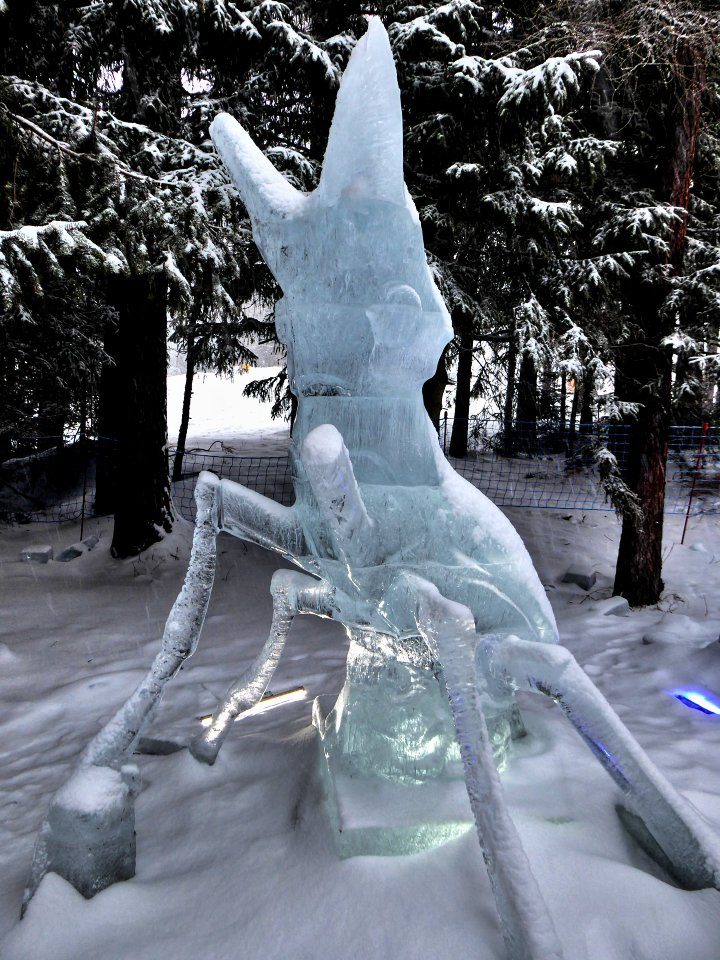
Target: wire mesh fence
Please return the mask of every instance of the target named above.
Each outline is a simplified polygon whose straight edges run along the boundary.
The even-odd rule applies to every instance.
[[[589,511],[611,509],[598,477],[597,451],[608,450],[615,456],[621,474],[627,466],[629,431],[625,425],[604,422],[577,425],[574,430],[556,422],[514,423],[507,429],[501,421],[475,417],[461,423],[445,416],[440,422],[439,443],[455,470],[500,506]],[[0,464],[0,519],[18,522],[58,522],[101,514],[96,513],[95,479],[98,462],[102,463],[104,444],[111,446],[113,442],[104,438],[82,439],[66,446],[42,444],[24,456],[11,458]],[[669,433],[665,507],[668,514],[720,514],[720,427],[673,426]],[[294,499],[291,469],[288,455],[247,456],[219,445],[209,449],[189,449],[184,453],[181,478],[172,484],[175,507],[182,517],[194,519],[193,493],[199,473],[204,469],[242,484],[288,506]],[[464,457],[453,456],[454,440],[467,436],[467,451]],[[174,460],[174,449],[169,449],[169,463]]]
[[[183,460],[182,478],[172,484],[173,499],[176,509],[183,517],[194,520],[195,514],[194,491],[199,473],[205,469],[221,477],[233,480],[284,505],[290,505],[294,499],[294,494],[290,464],[288,455],[272,456],[245,456],[225,451],[201,450],[194,449],[186,451]],[[171,459],[174,454],[171,450]]]
[[[628,468],[630,431],[628,425],[608,421],[576,425],[574,429],[557,422],[513,423],[507,428],[502,421],[476,417],[459,422],[445,416],[440,423],[439,439],[442,449],[457,472],[480,489],[499,506],[586,510],[608,510],[610,506],[600,481],[597,462],[598,452],[607,450],[615,457],[621,476]],[[665,513],[685,514],[689,505],[691,514],[720,513],[720,428],[706,425],[676,425],[669,429],[666,471]],[[460,441],[467,436],[467,454],[463,457],[453,456],[455,434]]]
[[[13,455],[0,461],[0,521],[24,523],[41,522],[64,522],[93,514],[96,471],[99,455],[116,444],[111,438],[91,438],[82,436],[70,439],[64,436],[30,436],[14,438]]]

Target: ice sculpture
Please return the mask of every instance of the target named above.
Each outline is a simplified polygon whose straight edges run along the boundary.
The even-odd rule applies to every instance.
[[[197,486],[198,518],[187,581],[166,625],[162,648],[145,682],[89,748],[74,777],[87,778],[89,765],[115,773],[105,826],[112,856],[78,880],[80,853],[70,860],[71,823],[54,815],[64,799],[56,796],[39,843],[28,896],[47,869],[58,870],[88,896],[102,884],[124,877],[134,856],[125,795],[118,800],[123,767],[165,683],[197,644],[212,585],[216,533],[223,531],[276,551],[304,572],[279,571],[272,580],[274,615],[269,640],[248,672],[232,685],[210,724],[190,745],[195,758],[212,764],[235,716],[258,701],[267,687],[296,613],[331,617],[345,624],[351,640],[346,684],[329,717],[316,706],[330,791],[345,774],[403,786],[408,795],[460,777],[465,786],[510,958],[521,960],[561,957],[561,948],[503,798],[499,774],[512,736],[523,730],[513,694],[520,688],[554,698],[623,793],[623,821],[646,850],[688,887],[720,886],[720,853],[700,817],[658,772],[559,640],[552,612],[526,550],[503,514],[448,466],[423,406],[421,392],[453,330],[427,263],[418,216],[403,181],[401,103],[388,38],[379,20],[372,19],[343,76],[319,186],[309,196],[298,192],[280,175],[233,118],[221,115],[212,126],[213,139],[250,213],[257,244],[285,294],[276,309],[277,332],[287,347],[290,384],[299,401],[292,448],[296,503],[288,509],[233,482],[202,473]],[[449,837],[460,824],[449,819],[428,842]],[[127,857],[116,856],[124,841]]]

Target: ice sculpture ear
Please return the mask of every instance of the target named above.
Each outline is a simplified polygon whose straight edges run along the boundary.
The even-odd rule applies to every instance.
[[[305,195],[293,187],[262,152],[241,125],[230,114],[219,114],[209,128],[215,146],[254,222],[262,223],[270,219],[280,219],[295,215],[299,211],[306,199]]]
[[[396,72],[388,35],[379,17],[371,17],[366,33],[355,46],[341,81],[324,161],[318,193],[323,202],[335,203],[342,196],[381,200],[402,205],[407,203],[403,172],[403,139],[401,104]]]

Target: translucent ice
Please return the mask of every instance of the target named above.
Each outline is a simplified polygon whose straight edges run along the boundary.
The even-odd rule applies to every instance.
[[[261,154],[234,119],[221,115],[212,126],[213,139],[249,210],[257,243],[285,295],[276,307],[277,334],[287,347],[290,384],[299,402],[292,443],[297,504],[279,517],[275,507],[266,509],[264,522],[244,492],[235,491],[232,511],[222,509],[223,527],[229,529],[231,511],[236,532],[250,515],[260,541],[287,553],[288,529],[304,547],[290,558],[328,585],[330,614],[347,625],[352,639],[345,687],[326,720],[316,712],[330,771],[420,783],[444,776],[457,757],[447,736],[454,724],[472,811],[490,874],[509,954],[516,958],[560,956],[560,947],[504,802],[495,764],[503,762],[511,737],[523,729],[513,697],[518,685],[552,695],[626,795],[626,823],[646,848],[688,886],[719,882],[720,857],[703,824],[657,772],[568,653],[560,647],[551,608],[522,542],[501,512],[448,466],[422,403],[421,386],[434,373],[440,352],[452,335],[449,316],[427,264],[418,215],[403,183],[401,103],[388,38],[379,20],[371,19],[366,36],[356,45],[341,85],[319,185],[309,196],[294,192]],[[612,741],[612,759],[602,743]],[[437,697],[437,680],[447,697]]]
[[[400,98],[387,34],[375,18],[353,52],[341,85],[319,186],[309,196],[296,192],[273,168],[234,119],[223,114],[214,121],[210,132],[249,209],[257,242],[285,295],[275,308],[278,334],[287,346],[290,383],[299,400],[293,440],[297,503],[284,513],[298,519],[308,555],[293,557],[310,572],[319,573],[338,589],[344,622],[395,634],[416,630],[412,611],[389,601],[396,578],[411,568],[422,572],[443,594],[472,608],[479,630],[511,632],[529,639],[558,640],[551,610],[522,542],[502,513],[447,465],[422,402],[421,385],[434,373],[441,350],[453,335],[449,316],[427,264],[419,218],[404,184]],[[287,526],[274,507],[256,521],[256,533],[285,551]],[[222,508],[223,525],[239,526],[237,501],[232,509]],[[223,482],[224,504],[234,488]]]

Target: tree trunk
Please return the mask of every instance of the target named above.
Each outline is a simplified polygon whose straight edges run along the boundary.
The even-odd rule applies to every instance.
[[[579,433],[581,442],[579,451],[582,464],[589,467],[594,461],[593,426],[593,406],[595,394],[595,380],[593,370],[586,367],[583,378],[580,400],[580,418]]]
[[[717,419],[717,403],[720,397],[717,393],[718,379],[717,369],[713,365],[702,371],[702,400],[703,420]],[[711,356],[718,354],[718,330],[711,330],[706,352]]]
[[[593,406],[595,391],[594,375],[591,369],[586,368],[583,379],[580,408],[580,435],[592,434],[593,420]]]
[[[540,421],[552,421],[556,419],[556,398],[554,388],[554,380],[551,363],[547,360],[543,363],[538,398],[537,414]]]
[[[628,418],[623,418],[622,422],[615,421],[610,423],[608,431],[608,449],[616,458],[621,473],[625,478],[625,459],[627,444]],[[621,347],[616,350],[614,368],[613,394],[616,401],[624,400],[627,392],[623,374],[622,354],[625,348]]]
[[[447,346],[439,358],[435,373],[423,386],[422,390],[424,406],[435,428],[439,433],[440,421],[443,405],[444,392],[449,382],[446,364]]]
[[[116,475],[117,490],[113,539],[111,549],[113,556],[121,558],[136,555],[157,541],[172,528],[172,509],[170,497],[167,451],[166,383],[167,373],[166,334],[167,317],[165,280],[157,275],[121,278],[113,290],[113,299],[118,312],[118,348],[115,372],[122,404],[123,417],[118,426],[117,464]]]
[[[627,449],[624,473],[625,482],[638,496],[641,507],[639,515],[626,514],[623,519],[614,586],[614,593],[625,597],[633,607],[657,603],[663,590],[662,571],[662,536],[663,530],[667,441],[670,419],[671,379],[671,351],[665,347],[640,344],[624,351],[622,379],[627,386],[625,399],[642,404],[636,417],[628,423]],[[654,381],[648,376],[654,372]]]
[[[564,437],[566,426],[567,410],[566,412],[567,396],[567,380],[564,371],[561,375],[560,392],[559,428],[560,436]]]
[[[79,432],[81,437],[86,437],[88,432],[88,410],[87,393],[83,391],[79,405]]]
[[[572,447],[574,444],[581,391],[580,382],[575,377],[573,394],[571,404],[569,430],[569,434],[570,446]]]
[[[468,437],[473,354],[472,320],[470,316],[464,314],[454,322],[459,334],[459,351],[456,380],[455,403],[454,416],[449,451],[451,457],[466,458],[468,447]]]
[[[622,375],[631,399],[644,404],[630,428],[627,473],[627,482],[640,499],[640,516],[629,513],[624,516],[615,579],[615,592],[626,597],[631,605],[649,605],[659,601],[663,586],[661,575],[666,461],[671,404],[672,352],[662,342],[671,331],[671,320],[662,321],[661,306],[669,291],[667,278],[645,285],[635,278],[635,319],[643,335],[640,342],[624,350]],[[665,262],[675,271],[680,268],[686,247],[688,214],[693,174],[701,125],[701,101],[706,79],[703,64],[682,43],[678,49],[676,85],[668,112],[668,142],[670,146],[665,179],[669,203],[685,212],[673,229]]]
[[[58,449],[64,446],[64,431],[67,418],[67,411],[62,410],[61,406],[51,398],[46,398],[45,403],[39,413],[37,421],[37,432],[38,438],[37,451],[54,449]]]
[[[114,323],[106,328],[104,339],[104,349],[109,359],[103,366],[100,377],[98,407],[98,422],[96,484],[94,511],[97,516],[111,515],[115,512],[117,491],[118,443],[124,416],[123,383],[122,372],[119,368],[121,337],[119,325]]]
[[[700,423],[707,419],[703,401],[703,387],[700,368],[691,363],[691,359],[698,354],[693,350],[679,349],[676,360],[673,405],[673,422],[677,424],[688,425]]]
[[[526,350],[522,352],[518,382],[518,393],[516,417],[516,428],[520,441],[521,447],[527,452],[531,453],[535,451],[537,444],[537,371],[534,358],[530,352]]]
[[[508,457],[512,456],[514,449],[513,417],[516,383],[517,359],[518,354],[514,327],[510,332],[507,362],[507,380],[503,414],[503,454]]]
[[[196,360],[196,355],[194,339],[191,334],[188,338],[186,361],[186,371],[181,419],[178,435],[176,450],[174,459],[172,476],[173,482],[181,479],[188,430]]]

